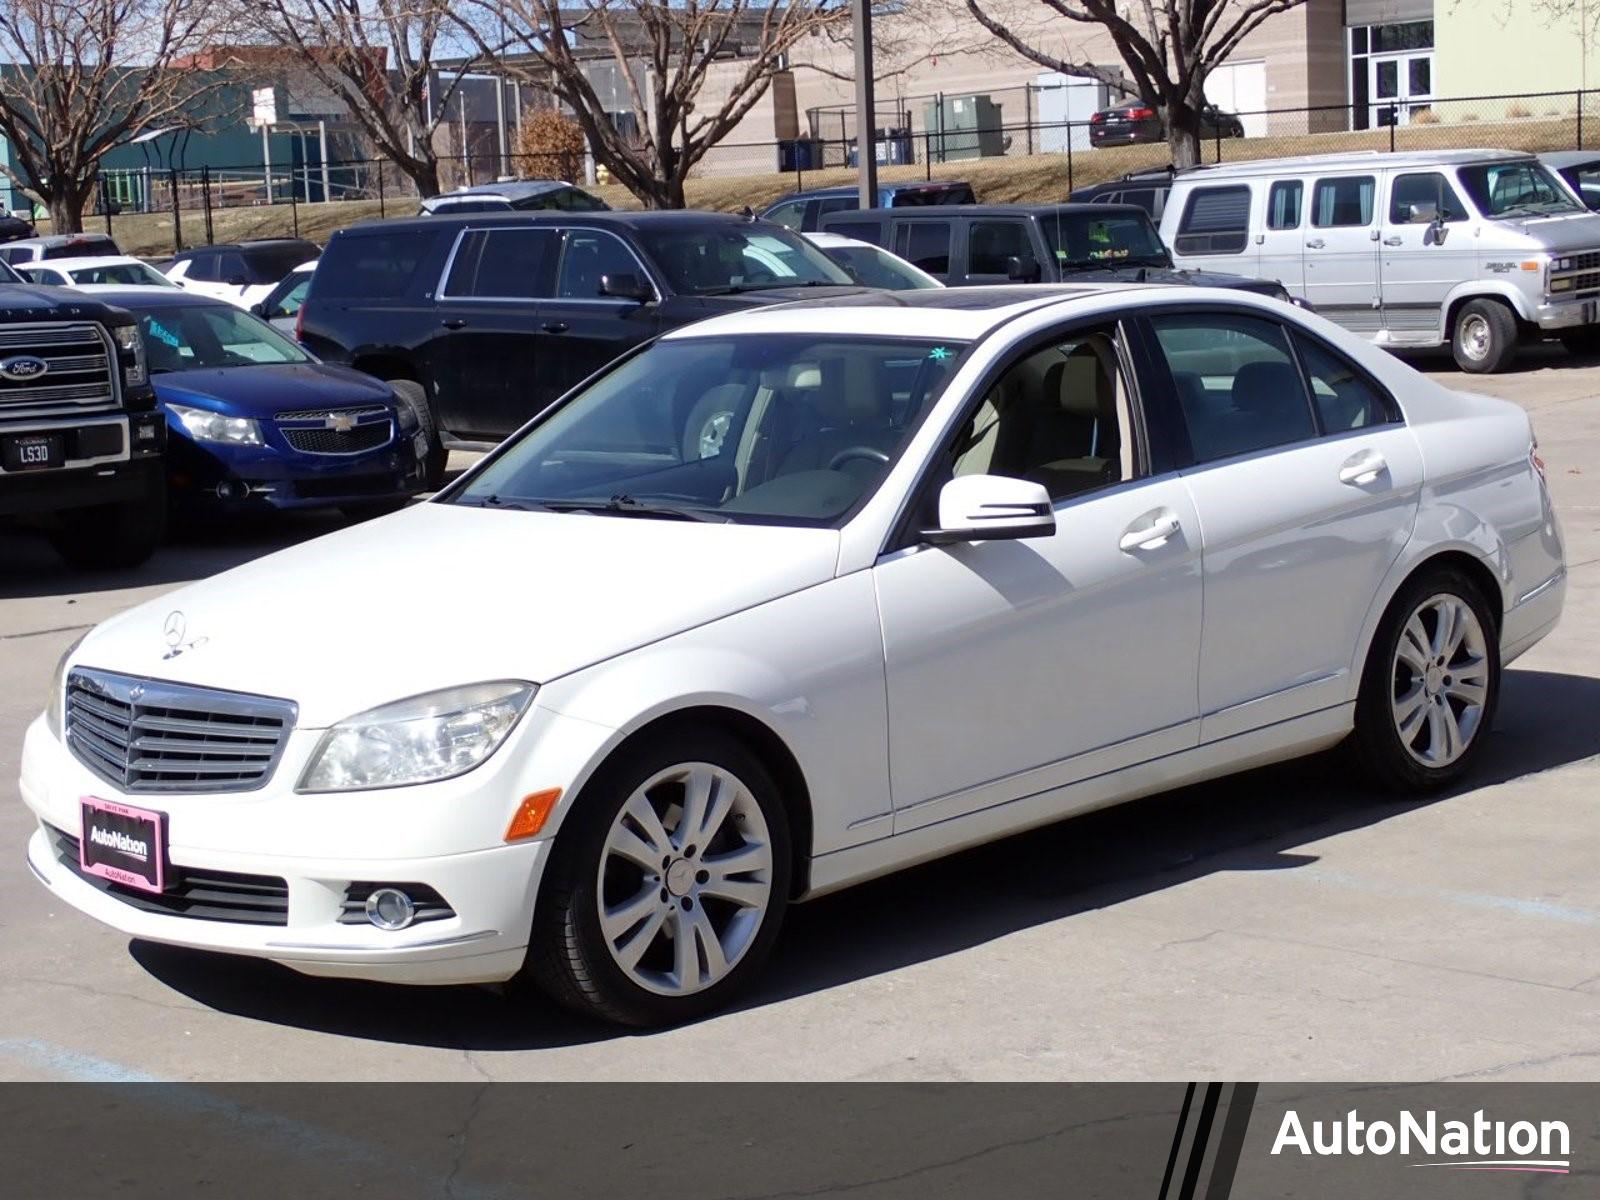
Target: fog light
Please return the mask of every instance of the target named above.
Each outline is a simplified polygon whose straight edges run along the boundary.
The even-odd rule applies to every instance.
[[[226,480],[218,483],[215,488],[216,496],[225,501],[240,500],[248,494],[248,488],[242,483],[236,481]]]
[[[389,931],[401,930],[410,925],[415,917],[415,905],[407,894],[395,888],[380,888],[373,891],[365,901],[365,910],[368,920],[377,928]]]

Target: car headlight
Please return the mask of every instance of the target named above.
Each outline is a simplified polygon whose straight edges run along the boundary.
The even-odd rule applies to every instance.
[[[69,660],[88,635],[86,631],[76,639],[63,653],[57,663],[53,674],[45,710],[47,729],[59,740],[63,739],[64,721],[64,694],[66,673]]]
[[[134,387],[143,386],[147,381],[148,377],[143,340],[136,324],[112,326],[111,333],[120,352],[119,357],[131,354],[132,361],[123,361],[123,380],[125,385]]]
[[[314,751],[296,789],[300,793],[331,792],[405,786],[448,779],[469,772],[491,756],[515,726],[537,690],[534,684],[516,681],[500,681],[458,687],[410,698],[353,716],[328,729]]]
[[[196,441],[236,445],[262,445],[261,429],[255,420],[228,416],[210,411],[168,402],[166,408]]]
[[[402,433],[412,433],[419,427],[419,419],[415,410],[407,400],[395,393],[393,400],[397,415],[398,427]]]

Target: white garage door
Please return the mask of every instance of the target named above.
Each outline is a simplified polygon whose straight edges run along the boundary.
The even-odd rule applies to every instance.
[[[1227,63],[1217,68],[1207,77],[1204,90],[1208,100],[1226,112],[1240,114],[1246,136],[1254,137],[1264,136],[1267,132],[1267,119],[1262,110],[1266,109],[1266,81],[1264,60]]]

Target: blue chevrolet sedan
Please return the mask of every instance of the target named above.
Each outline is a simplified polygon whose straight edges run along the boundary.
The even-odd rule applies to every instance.
[[[131,311],[140,320],[152,382],[169,427],[169,482],[175,508],[192,512],[336,507],[356,518],[396,508],[425,488],[423,462],[426,446],[414,410],[385,383],[348,368],[320,362],[294,342],[236,305],[172,289],[96,289],[102,299]]]

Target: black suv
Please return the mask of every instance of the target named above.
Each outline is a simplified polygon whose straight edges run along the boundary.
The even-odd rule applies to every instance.
[[[1289,299],[1281,283],[1227,274],[1177,270],[1147,213],[1136,205],[1070,204],[1056,205],[1005,205],[860,211],[823,218],[822,230],[877,244],[952,286],[972,286],[1008,282],[1160,282],[1239,289]]]
[[[26,284],[0,264],[0,517],[24,516],[42,523],[59,553],[73,566],[92,568],[133,566],[149,557],[159,543],[166,515],[164,450],[166,426],[149,385],[143,347],[132,315],[67,289]]]
[[[327,361],[346,363],[391,383],[415,408],[436,443],[429,470],[435,482],[443,473],[445,443],[498,440],[623,352],[661,332],[739,307],[862,290],[815,246],[781,225],[727,214],[664,211],[445,216],[365,223],[336,233],[323,253],[299,317],[299,340]]]

